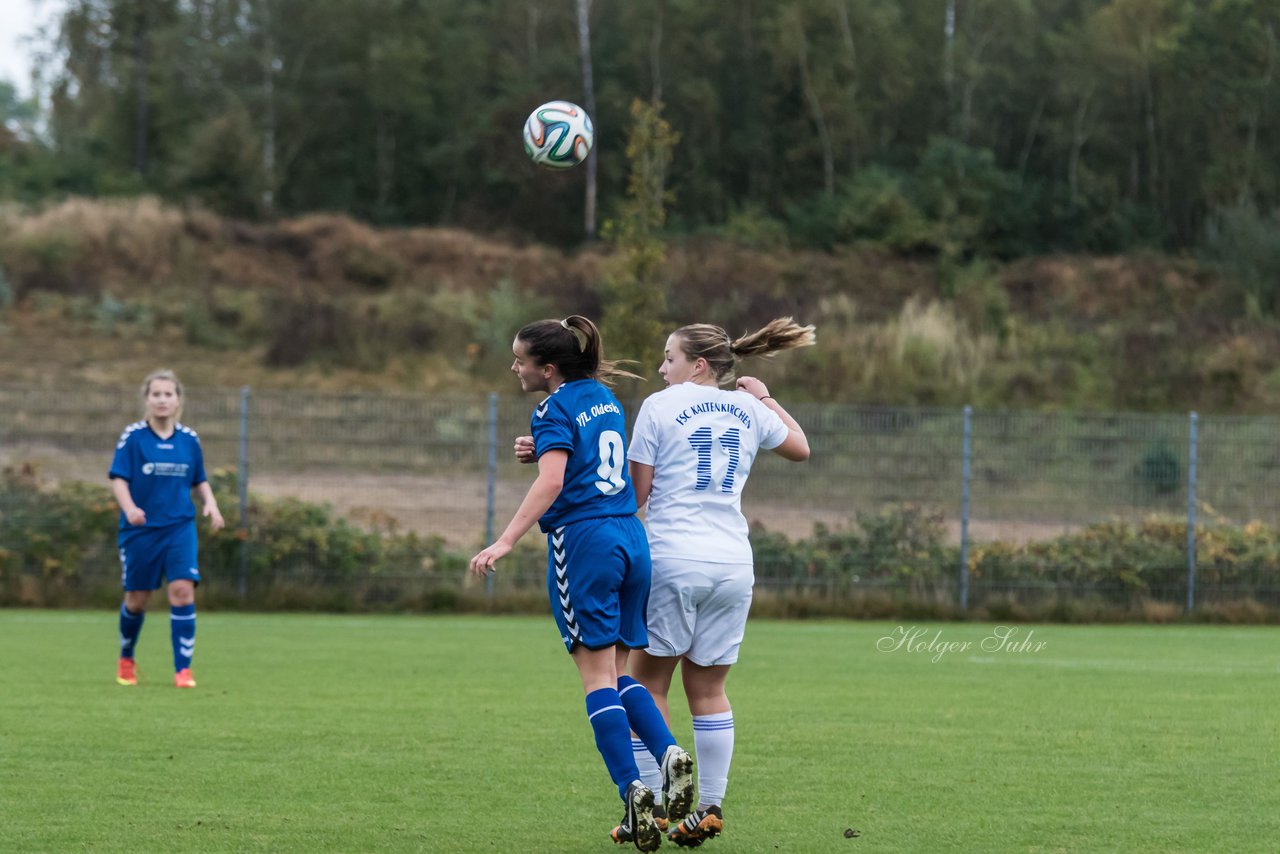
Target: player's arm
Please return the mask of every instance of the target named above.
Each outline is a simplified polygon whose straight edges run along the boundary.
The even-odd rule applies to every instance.
[[[644,507],[651,493],[654,476],[654,466],[632,460],[629,463],[629,470],[638,508]]]
[[[470,562],[470,571],[477,576],[482,576],[491,571],[496,561],[510,552],[516,543],[553,504],[563,488],[564,474],[568,458],[568,451],[564,449],[551,449],[538,458],[538,475],[512,519],[497,541],[474,556]]]
[[[202,516],[210,518],[212,531],[218,531],[224,527],[225,523],[210,485],[207,480],[198,484],[195,488],[198,497],[202,505]]]
[[[776,414],[788,429],[788,435],[783,442],[771,449],[775,453],[790,461],[806,461],[810,455],[810,448],[803,430],[798,423],[777,400],[770,396],[767,386],[757,378],[746,376],[737,378],[736,387],[753,395]]]
[[[129,489],[129,482],[123,478],[113,477],[111,481],[111,489],[114,497],[129,524],[135,526],[145,525],[146,520],[145,512],[134,502]]]
[[[810,449],[807,438],[802,429],[792,416],[775,399],[771,398],[762,402],[778,415],[788,429],[788,436],[782,443],[770,450],[790,461],[798,462],[807,460],[810,456]]]

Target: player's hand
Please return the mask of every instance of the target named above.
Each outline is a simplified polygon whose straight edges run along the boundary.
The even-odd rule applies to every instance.
[[[535,448],[532,436],[520,436],[515,439],[514,446],[514,454],[517,461],[526,464],[536,462]]]
[[[469,567],[471,573],[479,577],[483,577],[495,569],[494,565],[498,559],[510,553],[512,546],[499,541],[491,545],[477,554],[471,559]]]
[[[126,519],[131,526],[141,526],[146,524],[146,515],[143,509],[137,506],[125,512]]]
[[[749,376],[742,376],[737,379],[735,388],[745,391],[758,399],[770,396],[767,386],[757,378]]]
[[[225,525],[224,519],[216,503],[212,502],[205,505],[201,515],[210,519],[210,529],[215,532],[221,530]]]

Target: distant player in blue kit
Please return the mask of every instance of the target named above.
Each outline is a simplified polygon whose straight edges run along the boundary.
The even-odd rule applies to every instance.
[[[758,378],[738,377],[734,389],[720,387],[733,381],[737,360],[814,344],[814,329],[780,317],[753,333],[734,340],[719,326],[693,323],[669,335],[660,372],[668,387],[645,400],[638,413],[628,454],[638,505],[649,504],[645,521],[653,562],[652,587],[648,613],[649,646],[631,658],[631,673],[649,689],[664,714],[668,713],[668,691],[678,664],[692,717],[698,770],[698,807],[669,830],[671,841],[690,848],[720,834],[724,827],[722,806],[734,744],[734,721],[725,686],[730,666],[737,661],[751,601],[754,573],[748,523],[740,509],[742,491],[759,451],[770,450],[787,460],[804,461],[811,453],[803,430]],[[653,780],[659,772],[640,745],[633,745],[643,780]]]
[[[147,376],[142,385],[145,419],[128,425],[120,436],[109,472],[113,494],[121,509],[118,539],[124,594],[120,615],[120,654],[116,681],[123,685],[137,685],[134,652],[150,594],[167,578],[176,688],[195,688],[191,667],[196,625],[195,588],[199,581],[195,511],[190,492],[194,487],[213,532],[221,529],[225,523],[206,477],[200,442],[196,434],[177,420],[182,409],[183,386],[172,371],[160,370]]]
[[[578,670],[586,696],[586,711],[601,755],[625,805],[624,819],[611,835],[616,844],[633,843],[640,851],[656,851],[662,839],[653,789],[641,782],[632,750],[631,730],[642,740],[659,770],[669,819],[678,822],[693,807],[692,757],[679,747],[648,691],[625,673],[629,651],[648,645],[645,617],[650,581],[650,556],[644,530],[636,515],[636,498],[627,471],[625,416],[615,396],[601,380],[630,375],[604,359],[600,332],[589,319],[576,315],[560,320],[542,320],[523,326],[513,342],[513,368],[524,391],[548,393],[531,415],[531,437],[516,439],[516,457],[537,464],[539,474],[499,540],[472,557],[469,570],[482,578],[536,522],[548,538],[548,592],[559,633]]]

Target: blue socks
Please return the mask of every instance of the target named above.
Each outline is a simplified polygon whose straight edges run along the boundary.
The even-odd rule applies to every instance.
[[[631,729],[642,742],[657,762],[661,763],[667,749],[677,743],[670,729],[647,689],[633,678],[628,675],[621,675],[618,679],[618,692]]]
[[[134,650],[145,616],[145,612],[133,613],[122,603],[119,622],[120,644],[120,658],[134,658]]]
[[[196,628],[196,613],[195,604],[181,606],[171,606],[170,610],[171,622],[171,637],[173,649],[175,672],[190,668],[194,648]]]
[[[631,750],[630,728],[627,711],[619,697],[619,692],[612,688],[600,688],[586,695],[586,710],[595,735],[596,745],[603,758],[611,778],[618,787],[620,797],[625,799],[628,786],[640,777]]]
[[[170,606],[171,639],[173,650],[175,672],[190,668],[194,648],[196,628],[196,611],[195,604],[181,606]],[[122,603],[119,620],[120,646],[120,658],[135,658],[135,648],[145,617],[145,612],[133,613]]]

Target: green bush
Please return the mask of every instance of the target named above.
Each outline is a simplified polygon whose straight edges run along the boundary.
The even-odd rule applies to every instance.
[[[1233,295],[1240,300],[1247,315],[1253,317],[1274,317],[1280,314],[1280,215],[1273,213],[1269,216],[1260,213],[1251,205],[1241,205],[1214,212],[1208,219],[1203,250],[1204,262],[1222,271]]]
[[[64,484],[55,490],[41,489],[39,473],[33,466],[25,465],[0,471],[0,604],[58,602],[78,586],[83,574],[98,568],[119,565],[113,534],[118,511],[108,492],[103,487],[77,482]]]
[[[968,556],[973,609],[966,615],[957,607],[956,576],[959,556],[939,515],[917,505],[890,505],[875,513],[858,514],[855,526],[843,530],[816,525],[812,536],[793,541],[757,526],[751,530],[759,586],[756,615],[934,619],[974,616],[992,620],[1082,622],[1128,620],[1167,622],[1182,616],[1176,601],[1185,585],[1185,522],[1155,516],[1140,523],[1104,522],[1046,541],[973,543]],[[442,538],[353,526],[326,506],[293,499],[268,501],[252,496],[245,525],[241,528],[235,474],[218,470],[210,481],[230,528],[215,535],[200,521],[201,569],[213,584],[201,596],[219,606],[237,604],[238,579],[244,580],[253,607],[345,611],[392,610],[433,611],[544,612],[545,546],[535,537],[526,538],[501,565],[492,587],[467,580],[468,554],[447,547]],[[32,466],[3,469],[0,481],[0,604],[100,604],[117,594],[116,507],[106,487],[83,483],[45,484]],[[1256,622],[1280,619],[1280,612],[1266,603],[1280,583],[1280,529],[1255,522],[1242,526],[1207,525],[1197,530],[1199,608],[1192,619],[1223,622]]]

